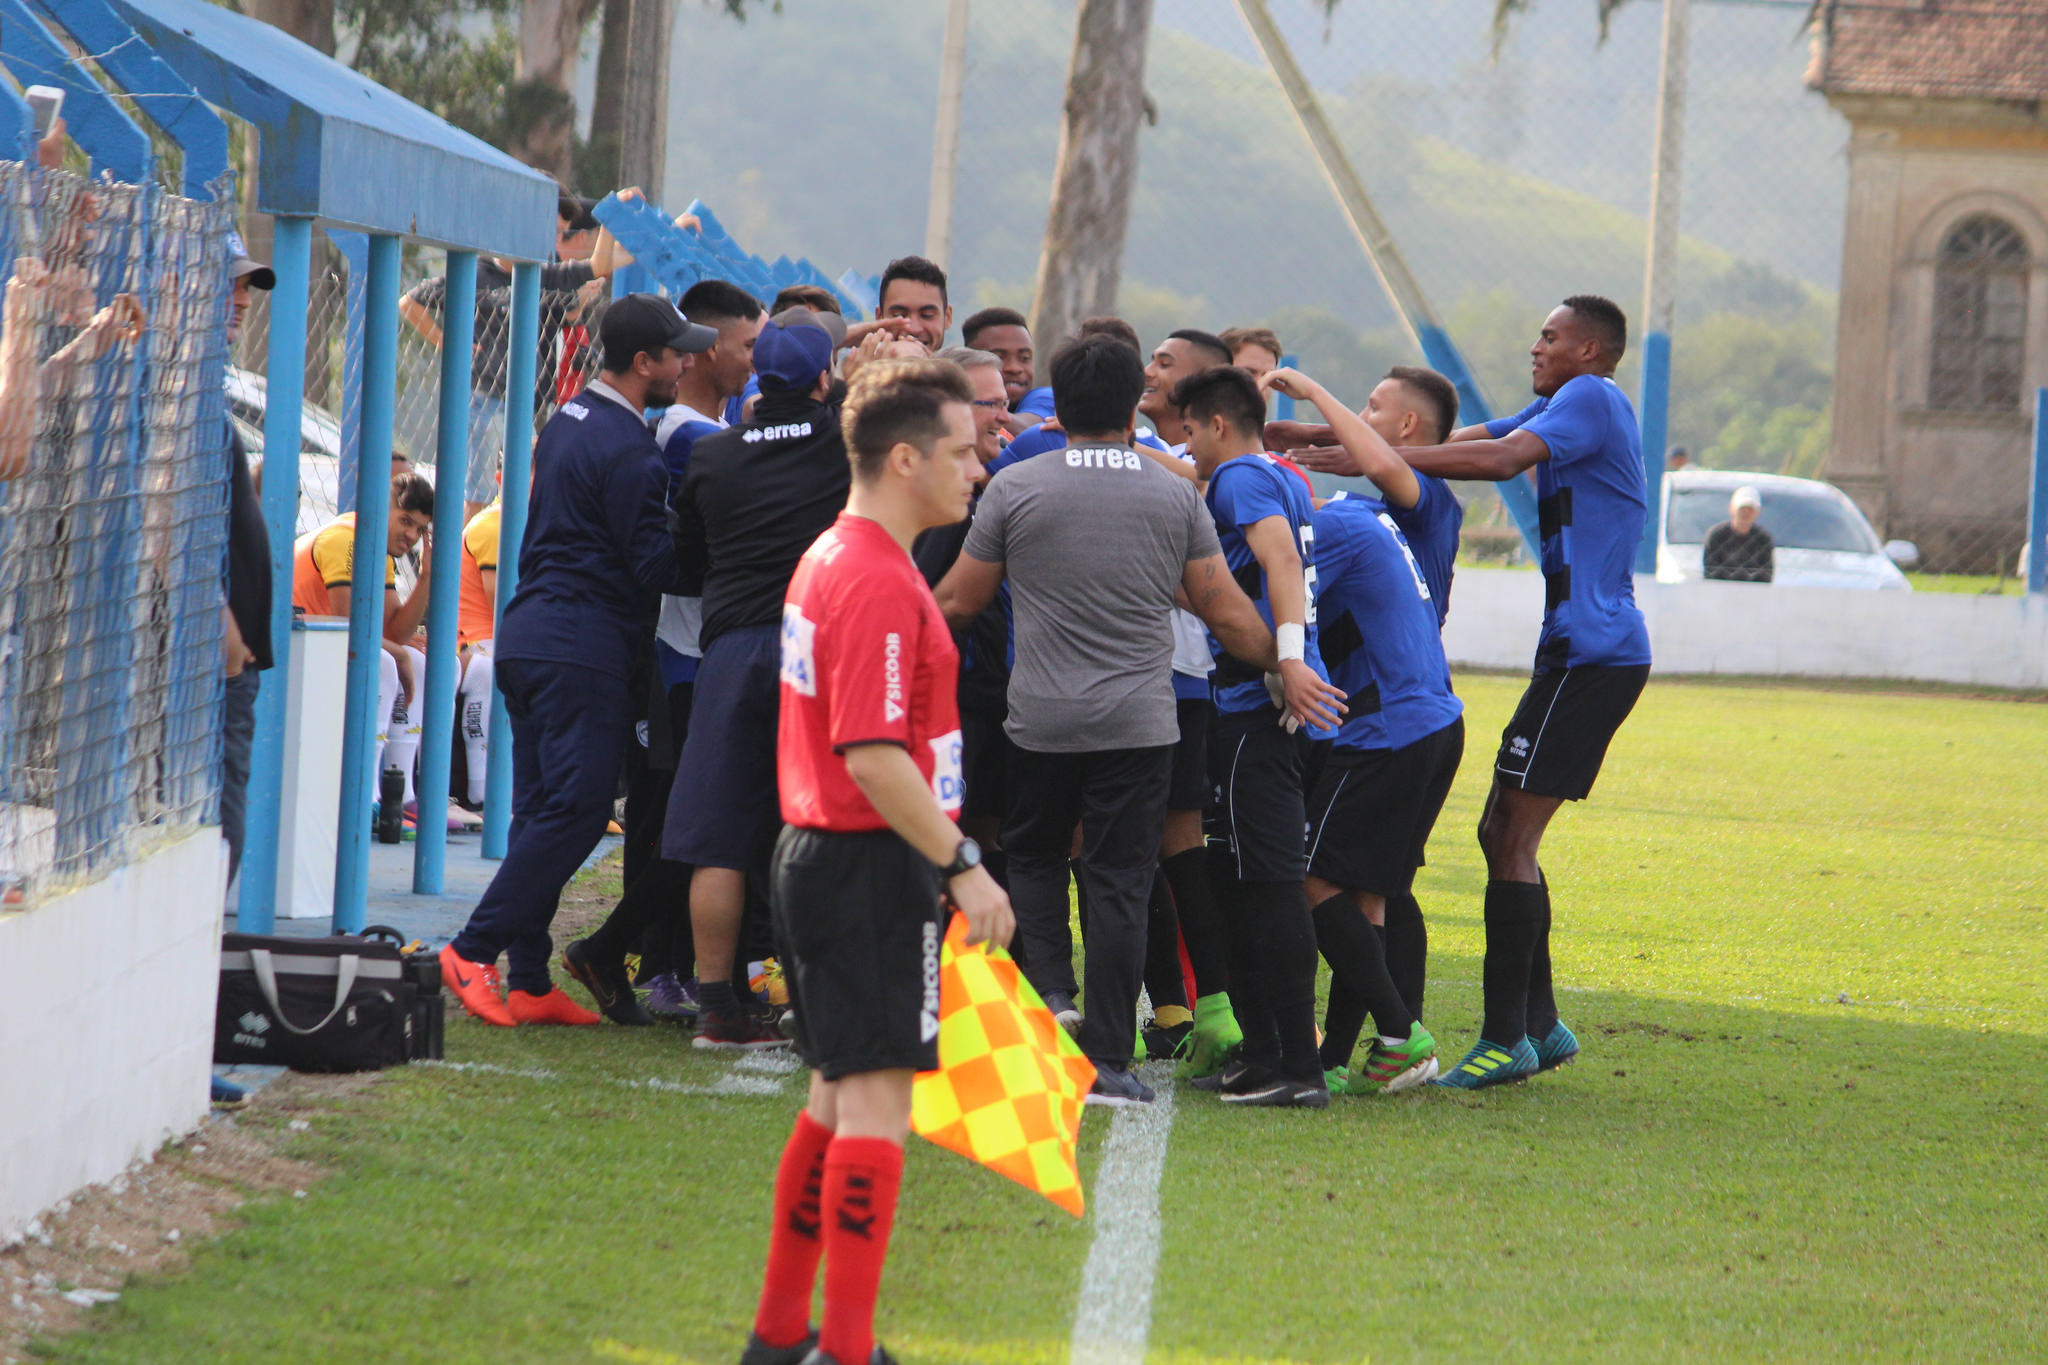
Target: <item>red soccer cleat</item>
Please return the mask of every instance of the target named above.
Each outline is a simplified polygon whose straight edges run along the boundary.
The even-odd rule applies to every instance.
[[[495,965],[472,962],[459,956],[451,945],[443,948],[439,955],[443,984],[469,1014],[489,1024],[510,1027],[517,1023],[500,994],[499,976]]]
[[[517,990],[510,991],[506,1001],[506,1006],[512,1019],[520,1024],[547,1024],[577,1026],[595,1025],[601,1022],[602,1016],[579,1006],[559,987],[551,987],[545,994],[538,994]]]

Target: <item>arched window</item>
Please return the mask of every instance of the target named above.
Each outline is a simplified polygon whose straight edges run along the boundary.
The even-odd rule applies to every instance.
[[[2017,409],[2021,398],[2028,300],[2029,252],[2023,237],[2010,223],[1991,215],[1969,217],[1951,229],[1941,243],[1936,264],[1933,341],[1928,405],[1937,409],[1973,411]]]

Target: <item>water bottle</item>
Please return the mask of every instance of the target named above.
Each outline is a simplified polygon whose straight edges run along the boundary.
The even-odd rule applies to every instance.
[[[403,807],[405,780],[404,772],[396,766],[386,766],[380,776],[380,795],[376,833],[377,840],[382,843],[396,844],[401,842],[403,829]]]

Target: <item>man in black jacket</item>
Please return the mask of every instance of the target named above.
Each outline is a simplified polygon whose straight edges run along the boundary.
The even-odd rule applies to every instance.
[[[1737,489],[1731,498],[1729,520],[1712,528],[1703,543],[1703,575],[1706,579],[1739,582],[1771,583],[1774,576],[1774,543],[1770,534],[1756,523],[1761,509],[1761,496],[1755,487],[1744,486]]]
[[[234,881],[243,852],[256,704],[262,672],[272,667],[271,611],[273,589],[267,528],[245,449],[231,421],[226,424],[230,489],[228,540],[227,608],[224,614],[224,703],[222,759],[221,827],[230,852],[229,881]],[[238,335],[249,305],[251,289],[272,290],[276,278],[270,267],[249,258],[238,234],[229,233],[231,306],[227,335],[231,345]]]
[[[677,574],[662,501],[668,474],[644,412],[672,404],[684,354],[705,352],[718,337],[712,329],[689,323],[670,301],[651,295],[630,295],[612,304],[600,327],[604,372],[553,416],[536,441],[530,513],[519,554],[519,582],[499,624],[493,651],[494,674],[512,724],[514,774],[513,819],[506,858],[462,932],[440,955],[444,982],[471,1013],[491,1024],[598,1022],[554,986],[548,971],[549,933],[560,892],[604,834],[634,716],[628,685],[651,637],[657,594],[676,590]],[[509,996],[497,998],[495,962],[507,952]]]
[[[782,604],[797,562],[845,505],[851,477],[830,367],[844,330],[839,316],[797,308],[775,315],[755,342],[754,361],[761,392],[750,422],[699,438],[673,501],[676,548],[685,594],[702,593],[701,649],[690,731],[678,764],[663,836],[662,857],[693,866],[690,902],[702,1011],[695,1047],[747,1050],[787,1045],[780,1032],[742,1006],[731,980],[750,869],[762,871],[780,825],[776,769]]]

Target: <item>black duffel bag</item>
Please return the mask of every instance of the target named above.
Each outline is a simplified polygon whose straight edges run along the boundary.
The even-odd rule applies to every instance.
[[[310,1072],[354,1072],[401,1064],[414,1055],[413,1038],[417,1009],[417,988],[396,945],[352,936],[301,938],[228,933],[223,935],[214,1062],[279,1065]]]

